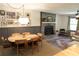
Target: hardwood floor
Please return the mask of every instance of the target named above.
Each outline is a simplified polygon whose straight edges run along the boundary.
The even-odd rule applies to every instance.
[[[56,54],[55,56],[79,56],[79,45],[75,45],[77,44],[73,45],[62,51]]]
[[[20,56],[21,56],[52,56],[61,51],[62,50],[49,43],[47,42],[49,41],[43,40],[43,42],[42,49],[40,45],[39,46],[39,53],[35,48],[34,51],[33,55],[32,54],[31,48],[27,49],[26,48],[23,54],[22,52]],[[4,50],[1,46],[0,48],[0,55],[3,56],[17,56],[16,53],[16,49],[8,48],[4,48]]]

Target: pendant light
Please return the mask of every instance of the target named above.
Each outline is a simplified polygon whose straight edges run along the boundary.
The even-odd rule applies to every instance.
[[[24,15],[25,11],[24,13],[24,3],[23,5],[23,15],[19,17],[18,22],[23,25],[27,25],[29,22],[29,18]]]

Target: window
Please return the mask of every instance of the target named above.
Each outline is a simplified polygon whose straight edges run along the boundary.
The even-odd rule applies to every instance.
[[[70,18],[70,30],[76,31],[77,27],[78,20],[75,18]]]

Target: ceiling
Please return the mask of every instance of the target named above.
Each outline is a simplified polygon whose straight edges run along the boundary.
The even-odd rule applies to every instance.
[[[24,6],[25,9],[30,9],[42,11],[47,12],[59,14],[63,15],[74,16],[77,12],[78,9],[79,11],[79,3],[28,3],[24,4]],[[15,4],[13,5],[17,8],[19,5],[21,7],[22,4]],[[11,3],[10,5],[12,6]]]
[[[50,6],[51,6],[49,10],[46,11],[49,12],[50,12],[63,15],[74,16],[77,12],[78,9],[79,11],[79,3],[61,3],[57,4],[50,4]]]

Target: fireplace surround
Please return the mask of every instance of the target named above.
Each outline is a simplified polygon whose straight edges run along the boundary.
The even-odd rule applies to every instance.
[[[44,35],[50,35],[55,34],[55,23],[43,23],[42,26],[41,30]]]

